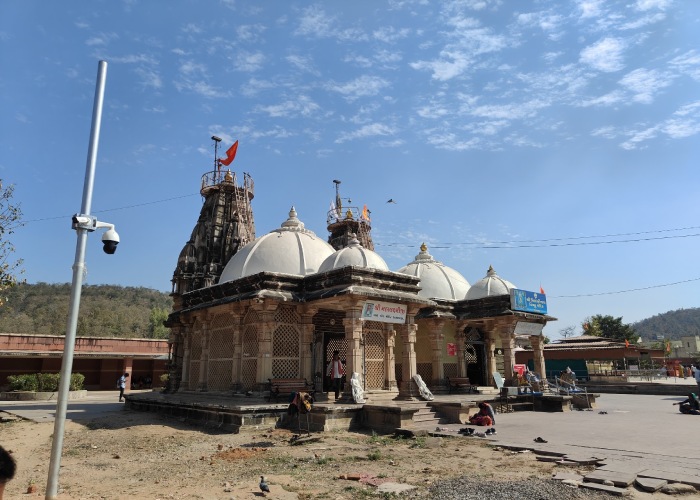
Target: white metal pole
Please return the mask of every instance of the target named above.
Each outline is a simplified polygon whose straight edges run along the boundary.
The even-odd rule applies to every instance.
[[[59,388],[46,493],[46,500],[53,500],[57,498],[58,490],[58,481],[70,384],[79,309],[83,277],[85,268],[84,264],[88,230],[83,228],[77,228],[77,240],[69,309],[60,377]],[[93,110],[92,123],[84,184],[81,214],[90,215],[95,171],[95,165],[99,140],[105,84],[107,65],[106,61],[99,61]]]

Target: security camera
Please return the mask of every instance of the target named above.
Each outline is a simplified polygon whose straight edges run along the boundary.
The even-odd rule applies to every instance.
[[[106,231],[102,237],[103,249],[106,254],[114,254],[116,250],[118,244],[120,240],[118,233],[112,228]]]

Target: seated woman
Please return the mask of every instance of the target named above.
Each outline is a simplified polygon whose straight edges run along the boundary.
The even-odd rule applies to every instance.
[[[491,405],[485,402],[480,402],[478,406],[480,408],[479,412],[473,415],[469,418],[469,422],[474,425],[490,427],[492,428],[486,430],[486,434],[496,434],[495,425],[495,413]]]

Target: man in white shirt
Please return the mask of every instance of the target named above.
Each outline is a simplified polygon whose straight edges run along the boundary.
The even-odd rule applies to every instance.
[[[335,350],[333,353],[333,357],[331,361],[328,365],[327,372],[327,376],[331,377],[332,386],[335,392],[335,399],[339,399],[340,390],[342,382],[342,378],[345,373],[345,370],[342,362],[339,358],[339,351]]]

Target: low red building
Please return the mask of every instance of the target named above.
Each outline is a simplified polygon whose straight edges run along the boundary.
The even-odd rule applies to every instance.
[[[135,384],[150,378],[155,386],[160,384],[160,376],[166,372],[166,365],[168,358],[168,344],[166,340],[123,338],[78,337],[75,345],[72,372],[84,374],[85,378],[84,387],[89,390],[107,390],[115,388],[117,378],[124,372],[129,373],[131,381]],[[64,336],[59,336],[0,333],[0,389],[7,388],[7,376],[34,373],[56,373],[60,372],[64,347]]]

